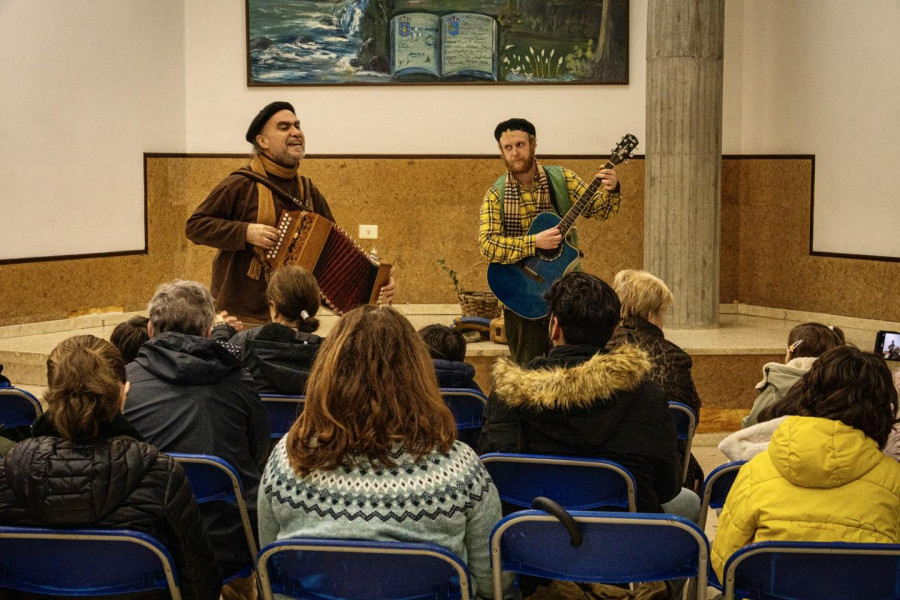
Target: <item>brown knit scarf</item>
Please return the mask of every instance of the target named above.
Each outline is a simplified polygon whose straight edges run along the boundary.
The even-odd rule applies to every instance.
[[[284,179],[297,178],[301,204],[307,204],[309,196],[309,186],[308,179],[299,175],[297,167],[286,167],[279,164],[261,154],[254,154],[249,165],[252,171],[264,177],[270,173],[279,178]],[[273,195],[271,189],[263,183],[257,182],[256,186],[258,197],[258,209],[256,222],[274,227],[277,219]],[[264,249],[254,246],[254,258],[249,267],[247,274],[251,279],[258,280],[263,276],[263,269],[265,253]]]

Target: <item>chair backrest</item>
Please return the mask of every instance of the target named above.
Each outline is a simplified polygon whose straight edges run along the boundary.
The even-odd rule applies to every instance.
[[[31,425],[38,415],[42,414],[42,407],[36,397],[27,391],[13,387],[0,388],[0,425],[4,429]]]
[[[347,600],[388,600],[393,599],[416,600],[468,600],[471,596],[471,584],[466,564],[458,557],[441,546],[423,543],[379,542],[352,540],[290,539],[272,543],[261,550],[257,564],[257,571],[263,598],[271,600],[276,593],[298,598],[341,598]]]
[[[818,600],[835,600],[849,598],[864,598],[868,600],[900,599],[900,545],[808,542],[761,542],[746,546],[731,556],[725,566],[725,598],[767,599],[776,598],[814,598]]]
[[[226,461],[216,456],[197,454],[167,453],[182,465],[199,504],[216,501],[223,501],[236,506],[239,512],[248,549],[248,565],[237,573],[226,573],[226,582],[237,577],[248,577],[252,571],[257,554],[257,546],[247,508],[246,497],[239,473]]]
[[[678,516],[661,514],[593,512],[576,511],[569,514],[581,532],[582,544],[575,546],[568,530],[556,517],[543,511],[531,510],[510,514],[495,526],[490,538],[494,599],[502,599],[502,570],[557,580],[604,583],[641,582],[697,577],[697,599],[706,598],[706,579],[709,551],[709,544],[702,530],[690,521]]]
[[[705,529],[709,508],[718,509],[723,507],[728,494],[737,476],[739,470],[747,461],[734,461],[718,466],[705,479],[701,496],[700,518],[698,525]]]
[[[153,590],[167,590],[174,600],[181,598],[177,573],[170,552],[150,535],[126,530],[60,530],[37,528],[0,527],[0,589],[9,589],[40,595],[63,596],[101,596]]]
[[[675,426],[677,438],[685,442],[685,450],[682,467],[682,482],[686,478],[689,465],[692,443],[695,432],[697,422],[696,415],[692,409],[685,404],[678,402],[668,402],[669,412]]]
[[[484,410],[487,400],[484,394],[478,390],[466,388],[441,388],[440,392],[445,402],[453,414],[457,425],[457,430],[474,429],[482,427]]]
[[[270,437],[277,440],[284,436],[288,432],[295,421],[302,411],[305,403],[305,396],[275,395],[268,394],[259,396],[267,414],[270,427]]]
[[[636,512],[635,481],[630,472],[620,464],[602,459],[581,458],[526,454],[491,453],[482,456],[481,460],[493,480],[502,501],[519,507],[530,508],[534,498],[541,496],[549,498],[568,510],[588,510],[600,508],[620,507]]]

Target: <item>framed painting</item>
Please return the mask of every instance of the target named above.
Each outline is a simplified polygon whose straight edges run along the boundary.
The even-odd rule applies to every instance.
[[[247,44],[247,72],[248,86],[456,84],[628,84],[628,0],[246,0]]]

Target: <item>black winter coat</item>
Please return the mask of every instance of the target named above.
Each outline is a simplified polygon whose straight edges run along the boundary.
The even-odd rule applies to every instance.
[[[570,345],[553,348],[546,357],[539,357],[520,367],[509,361],[499,361],[494,368],[494,388],[489,401],[479,447],[480,452],[524,452],[540,454],[600,458],[615,461],[627,468],[635,478],[637,509],[642,512],[662,512],[661,504],[673,499],[681,490],[680,475],[674,426],[660,389],[647,379],[651,364],[645,353],[628,345],[610,353],[592,346]]]
[[[646,352],[653,364],[649,376],[652,381],[660,386],[667,402],[680,402],[692,408],[699,424],[700,417],[701,401],[692,378],[692,359],[682,348],[665,339],[663,331],[655,325],[643,319],[637,318],[630,318],[622,321],[607,344],[607,349],[612,350],[624,344],[636,346]],[[682,485],[699,492],[705,475],[696,458],[691,455],[687,476]],[[678,441],[680,462],[686,449],[686,443]]]
[[[245,367],[252,376],[257,391],[261,394],[305,395],[308,377],[314,360],[324,338],[314,334],[297,331],[280,323],[269,323],[262,326],[244,330],[230,337],[234,329],[218,324],[213,332],[212,339],[225,342],[235,349]]]
[[[62,439],[44,414],[36,421],[33,430],[36,436],[18,443],[0,465],[0,524],[57,528],[95,528],[128,529],[149,534],[165,545],[173,555],[184,599],[215,600],[219,596],[222,577],[209,539],[203,525],[195,498],[181,466],[173,459],[161,453],[154,447],[139,440],[139,436],[121,415],[102,425],[97,440],[76,442]]]
[[[137,358],[126,367],[128,380],[131,384],[123,413],[147,441],[165,452],[197,453],[218,456],[236,468],[243,482],[251,521],[256,532],[256,501],[261,472],[267,458],[270,442],[267,416],[248,374],[237,358],[217,342],[196,336],[167,332],[150,339],[141,346]],[[216,501],[201,506],[201,512],[222,569],[228,575],[238,570],[250,560],[237,509]]]
[[[435,370],[439,388],[460,388],[482,390],[474,380],[475,374],[475,368],[471,364],[461,361],[453,361],[442,359],[432,359]]]

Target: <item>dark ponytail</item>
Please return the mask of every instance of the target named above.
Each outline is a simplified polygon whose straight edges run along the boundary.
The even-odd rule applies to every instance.
[[[307,269],[294,265],[287,265],[276,269],[267,286],[266,293],[266,298],[282,316],[291,321],[297,323],[297,331],[311,333],[317,330],[319,326],[319,322],[315,317],[320,306],[320,291],[314,276]]]

